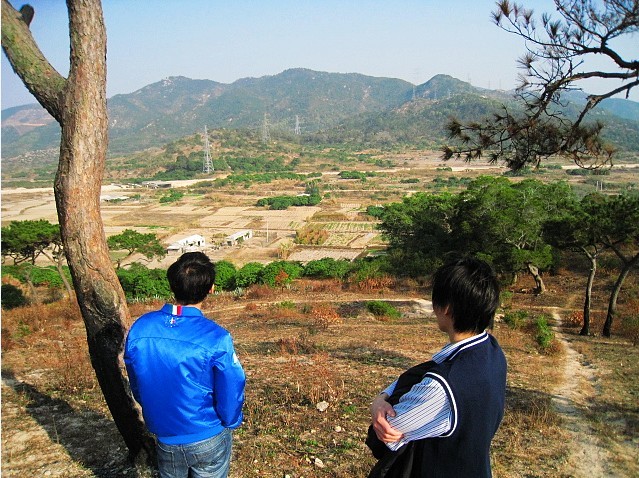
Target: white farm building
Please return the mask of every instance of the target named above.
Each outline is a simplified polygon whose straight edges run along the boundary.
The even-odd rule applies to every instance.
[[[252,230],[242,230],[230,235],[225,238],[225,244],[228,246],[232,246],[240,242],[242,242],[252,238],[253,234]]]
[[[196,251],[205,246],[205,239],[203,236],[195,234],[197,235],[192,235],[177,241],[168,246],[167,250],[169,253],[172,252],[184,253],[185,252]]]

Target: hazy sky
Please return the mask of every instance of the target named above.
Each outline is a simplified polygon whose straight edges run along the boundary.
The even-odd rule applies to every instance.
[[[496,2],[489,0],[189,0],[102,0],[108,39],[107,64],[107,96],[130,93],[169,76],[180,76],[230,83],[240,78],[273,75],[289,68],[301,67],[321,71],[345,73],[355,72],[373,76],[400,78],[415,84],[422,84],[437,74],[448,74],[479,87],[508,90],[516,85],[518,72],[516,60],[525,50],[523,40],[498,28],[489,18]],[[68,71],[68,18],[64,0],[28,0],[36,10],[31,29],[42,51],[64,77]],[[19,81],[2,53],[2,108],[36,102]],[[554,5],[551,0],[522,0],[537,12],[554,12]],[[639,39],[637,35],[624,46],[636,51]],[[17,8],[28,1],[10,1]],[[638,92],[634,92],[632,99],[639,100]]]

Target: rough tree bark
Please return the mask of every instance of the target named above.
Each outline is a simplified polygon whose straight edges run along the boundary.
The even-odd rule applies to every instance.
[[[616,314],[617,302],[618,296],[625,279],[629,273],[639,262],[639,253],[629,258],[627,258],[620,253],[618,253],[616,248],[615,251],[622,261],[624,265],[613,287],[610,298],[605,322],[602,331],[602,335],[609,338],[611,335],[613,319]]]
[[[546,287],[540,274],[538,269],[535,265],[531,263],[526,263],[527,267],[534,280],[536,285],[535,290],[535,294],[539,295],[546,292]]]
[[[590,329],[590,314],[592,291],[593,284],[597,269],[597,261],[598,253],[592,254],[584,248],[581,249],[590,261],[590,269],[587,281],[583,312],[583,325],[579,335],[585,336],[589,335]]]
[[[130,319],[124,295],[110,261],[100,212],[99,199],[107,148],[106,72],[106,34],[100,0],[67,0],[70,30],[70,72],[66,79],[51,66],[34,41],[28,26],[33,16],[33,8],[25,5],[18,13],[6,0],[2,0],[2,46],[15,71],[38,101],[60,124],[62,131],[59,163],[54,185],[55,197],[64,248],[85,326],[91,362],[110,411],[134,461],[138,464],[147,463],[155,450],[135,406],[121,362],[120,355],[125,335],[124,323]]]

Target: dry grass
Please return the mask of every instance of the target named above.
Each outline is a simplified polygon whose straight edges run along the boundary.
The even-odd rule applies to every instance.
[[[403,312],[401,318],[383,322],[373,319],[363,306],[368,299],[423,297],[419,284],[401,282],[401,295],[392,289],[374,289],[369,293],[345,289],[333,281],[298,282],[290,291],[253,286],[242,299],[227,295],[211,297],[205,304],[205,312],[231,331],[248,377],[244,425],[235,432],[235,456],[230,477],[364,477],[374,462],[363,442],[368,424],[369,400],[408,366],[427,360],[445,341],[434,322],[414,313],[409,300],[392,303]],[[83,324],[76,306],[67,302],[27,307],[3,312],[3,377],[18,384],[3,395],[3,471],[8,477],[28,476],[23,465],[19,469],[8,453],[20,456],[16,437],[7,431],[33,419],[49,430],[49,446],[40,441],[25,445],[31,454],[48,461],[41,449],[56,447],[55,460],[48,467],[54,470],[70,464],[93,472],[87,476],[123,476],[125,449],[111,421],[95,381],[87,355]],[[494,474],[497,478],[569,476],[562,467],[570,450],[560,418],[551,407],[552,390],[562,378],[558,365],[565,357],[560,349],[551,355],[539,351],[534,334],[525,328],[516,331],[497,321],[494,332],[505,351],[509,364],[506,415],[492,447]],[[639,395],[639,351],[622,339],[605,340],[577,336],[575,327],[565,329],[584,356],[601,371],[588,414],[594,428],[612,453],[617,476],[638,476],[627,444],[637,440],[639,421],[636,400]],[[548,306],[528,295],[515,293],[510,304],[536,313]],[[131,304],[132,317],[160,307],[161,303]],[[75,418],[73,429],[83,440],[57,427],[71,413]],[[85,443],[111,450],[110,458],[90,452]],[[11,404],[17,412],[5,414],[4,407]],[[322,401],[328,405],[322,412],[317,406]],[[601,318],[597,318],[592,327],[599,327]],[[57,423],[44,418],[48,412]],[[549,286],[558,288],[549,277]]]

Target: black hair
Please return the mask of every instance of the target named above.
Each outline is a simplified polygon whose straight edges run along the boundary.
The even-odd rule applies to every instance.
[[[464,257],[445,264],[436,271],[433,278],[432,301],[434,306],[441,307],[448,306],[453,322],[453,327],[456,332],[466,332],[473,331],[479,333],[492,326],[495,312],[499,303],[499,285],[495,274],[490,265],[483,261],[472,257]]]
[[[185,305],[197,304],[203,301],[210,291],[214,284],[215,278],[215,266],[205,254],[201,252],[189,252],[184,254],[174,263],[168,268],[167,273],[168,282],[178,304]]]

